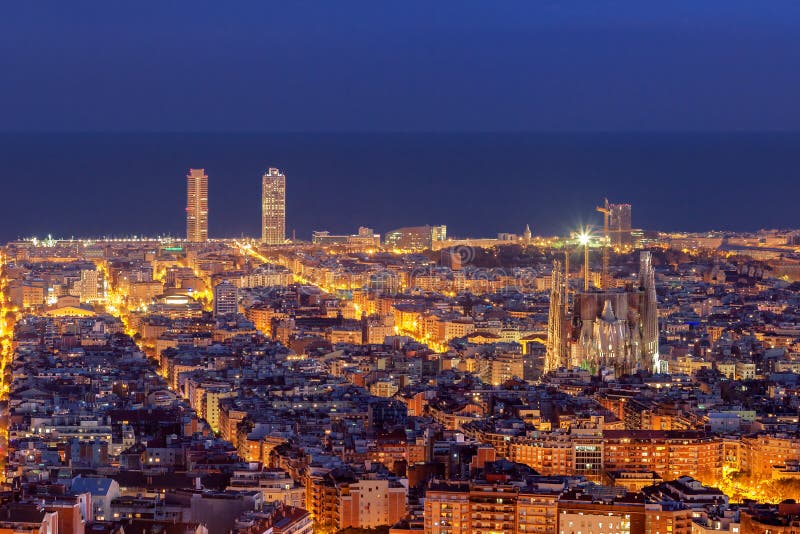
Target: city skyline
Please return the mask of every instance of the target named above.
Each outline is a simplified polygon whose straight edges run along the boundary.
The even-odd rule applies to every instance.
[[[0,533],[91,534],[797,534],[800,530],[800,199],[800,4],[795,0],[675,0],[661,4],[632,0],[410,0],[396,4],[371,0],[103,2],[42,0],[3,6],[0,29],[2,195],[0,206]]]
[[[211,236],[261,236],[260,176],[268,166],[277,166],[289,174],[293,190],[304,194],[287,196],[287,234],[307,238],[315,230],[351,233],[360,223],[383,231],[408,225],[445,222],[453,235],[486,235],[519,230],[528,222],[536,233],[560,234],[592,221],[599,226],[602,218],[589,210],[605,197],[635,204],[636,227],[667,231],[740,230],[797,227],[793,198],[798,181],[794,179],[800,136],[670,136],[429,135],[337,136],[137,135],[31,136],[0,136],[0,159],[6,163],[6,195],[35,199],[39,209],[49,217],[39,217],[22,203],[8,204],[0,215],[0,236],[3,240],[52,233],[65,237],[74,236],[185,234],[185,217],[174,207],[186,201],[180,178],[189,166],[205,167],[210,177]],[[488,176],[499,186],[475,200]],[[447,185],[457,179],[458,188]]]
[[[502,514],[502,529],[513,534],[536,524],[554,534],[571,522],[597,529],[611,520],[657,529],[673,525],[675,534],[690,534],[692,524],[707,525],[705,514],[723,508],[729,533],[757,534],[750,523],[765,524],[789,514],[784,506],[766,506],[799,494],[790,483],[800,461],[800,430],[793,407],[773,404],[774,397],[792,401],[800,344],[796,322],[800,230],[720,238],[668,234],[618,250],[612,246],[612,228],[590,248],[586,232],[575,235],[568,246],[524,234],[468,243],[449,242],[445,225],[401,228],[385,238],[392,253],[382,255],[374,229],[361,227],[355,235],[318,234],[316,243],[277,247],[233,240],[179,244],[138,240],[11,242],[0,249],[0,351],[9,371],[0,380],[15,422],[9,427],[5,479],[41,466],[16,453],[19,444],[43,439],[64,446],[71,461],[111,485],[137,473],[143,458],[125,446],[141,439],[146,461],[179,478],[183,463],[212,446],[236,454],[229,485],[195,498],[231,500],[253,486],[290,507],[308,534],[311,520],[327,528],[393,525],[405,534],[437,534],[457,519],[463,530],[487,527],[486,511]],[[112,434],[93,411],[81,412],[80,440],[71,436],[58,411],[76,385],[97,389],[96,411],[117,403],[128,409],[106,413],[123,432]],[[293,429],[309,417],[313,422],[295,440],[318,440],[316,456],[341,467],[295,470],[285,460],[297,457],[298,446],[263,431],[278,421]],[[368,463],[337,454],[338,420],[367,413],[364,429],[352,424],[348,432],[376,442]],[[137,409],[166,426],[180,422],[182,430],[162,442],[125,426]],[[239,510],[210,515],[172,501],[170,508],[213,529],[251,519]],[[145,510],[154,503],[142,497],[97,502],[92,520]],[[40,508],[62,518],[61,503],[79,501],[83,474],[71,480],[71,493],[37,501]],[[780,384],[742,409],[740,388],[757,388],[768,381]],[[345,516],[353,493],[375,510]],[[472,509],[455,513],[448,504],[466,497]],[[27,411],[31,396],[52,409]],[[687,492],[702,496],[703,504],[673,497]],[[164,406],[177,406],[190,417],[177,419]],[[263,467],[276,454],[284,467]],[[410,505],[420,495],[426,498],[425,508]],[[60,457],[42,455],[42,462],[60,463]],[[72,383],[73,372],[93,379]],[[758,336],[742,335],[743,328],[757,328]],[[403,519],[419,525],[408,533]],[[776,409],[783,421],[773,429]],[[252,504],[260,514],[271,507]]]

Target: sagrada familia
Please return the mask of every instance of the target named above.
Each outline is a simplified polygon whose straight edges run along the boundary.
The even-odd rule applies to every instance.
[[[548,326],[547,349],[544,370],[548,372],[560,368],[582,367],[594,374],[612,371],[617,376],[634,373],[640,370],[659,371],[657,307],[654,274],[650,252],[644,250],[640,255],[639,273],[637,281],[619,289],[604,288],[574,292],[570,303],[569,271],[558,261],[554,262]]]

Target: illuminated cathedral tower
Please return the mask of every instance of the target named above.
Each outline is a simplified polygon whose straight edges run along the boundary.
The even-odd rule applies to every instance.
[[[565,312],[567,300],[566,273],[562,274],[561,263],[556,260],[553,264],[553,270],[551,276],[551,286],[547,340],[544,371],[548,372],[568,365],[566,357],[567,353],[566,342],[566,321]]]
[[[623,289],[595,290],[577,292],[573,297],[571,309],[566,305],[566,291],[559,264],[554,269],[549,316],[547,354],[544,371],[549,371],[562,367],[581,367],[595,374],[610,370],[617,376],[634,373],[640,370],[659,371],[657,306],[654,276],[650,252],[645,251],[641,253],[638,283],[629,285]]]
[[[643,293],[643,306],[641,314],[643,345],[642,349],[645,357],[650,359],[655,372],[660,372],[659,340],[657,301],[654,272],[650,251],[642,251],[640,255],[640,267],[639,276],[640,286]]]

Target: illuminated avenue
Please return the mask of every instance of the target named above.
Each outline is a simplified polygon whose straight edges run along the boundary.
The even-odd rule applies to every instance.
[[[287,178],[275,167],[263,176],[262,239],[209,239],[208,174],[201,168],[187,172],[187,239],[28,239],[7,243],[0,254],[0,364],[2,476],[11,512],[0,523],[4,532],[115,532],[172,526],[170,532],[350,532],[435,533],[486,532],[745,533],[790,524],[800,493],[800,291],[800,231],[683,234],[636,230],[630,204],[602,204],[603,223],[563,236],[536,236],[530,227],[489,238],[453,238],[444,225],[406,227],[379,234],[365,226],[346,236],[317,230],[307,242],[285,236]]]

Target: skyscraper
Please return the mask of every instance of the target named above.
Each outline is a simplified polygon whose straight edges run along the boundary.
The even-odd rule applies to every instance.
[[[609,230],[611,245],[617,247],[626,247],[632,245],[632,240],[631,233],[632,225],[631,204],[610,204],[608,207],[610,212],[609,215]]]
[[[238,288],[229,282],[225,280],[214,287],[213,312],[215,317],[234,315],[238,312]]]
[[[187,175],[187,205],[186,209],[187,225],[187,240],[191,242],[205,242],[208,238],[208,178],[203,169],[190,169]]]
[[[286,186],[285,175],[276,168],[270,168],[262,177],[262,242],[266,244],[281,244],[285,242],[285,214]]]

